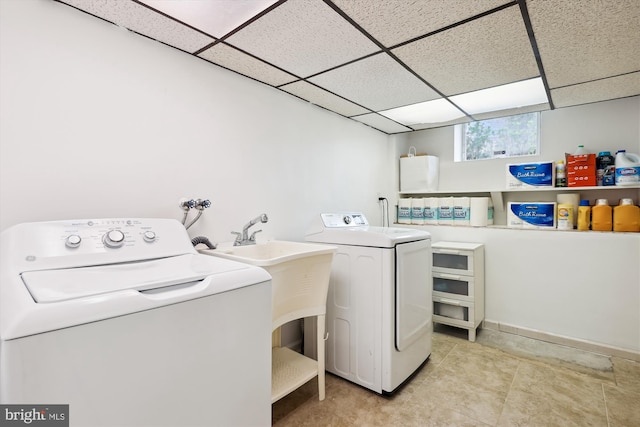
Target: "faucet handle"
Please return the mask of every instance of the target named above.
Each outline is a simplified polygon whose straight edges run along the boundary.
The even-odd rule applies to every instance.
[[[235,245],[239,244],[242,240],[242,233],[233,231],[230,233],[236,235],[236,238],[234,243]]]
[[[249,238],[250,241],[254,241],[255,243],[255,237],[256,233],[261,232],[263,231],[261,230],[257,230],[253,232]]]

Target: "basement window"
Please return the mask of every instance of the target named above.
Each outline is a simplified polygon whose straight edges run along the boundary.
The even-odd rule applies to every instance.
[[[454,148],[454,158],[455,162],[526,156],[534,156],[540,154],[540,112],[530,113],[467,123],[454,126],[455,143]]]

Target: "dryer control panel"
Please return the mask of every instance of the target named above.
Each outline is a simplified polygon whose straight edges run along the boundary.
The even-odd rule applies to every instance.
[[[338,228],[347,227],[368,226],[369,224],[365,216],[361,213],[322,213],[321,216],[323,223],[326,228]]]

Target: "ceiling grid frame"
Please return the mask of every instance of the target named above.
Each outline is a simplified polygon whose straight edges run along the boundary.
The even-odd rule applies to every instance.
[[[168,13],[159,0],[48,0],[61,3],[208,62],[280,90],[290,95],[389,134],[445,126],[454,123],[504,116],[532,110],[541,111],[607,100],[640,95],[640,3],[636,0],[616,0],[595,4],[595,0],[571,3],[541,0],[406,0],[399,2],[371,0],[244,0],[244,4],[253,9],[236,23],[228,13],[239,6],[230,0],[182,1],[181,7],[207,6],[216,16],[199,14],[197,21],[201,23],[209,16],[209,21],[228,24],[225,34],[204,30],[203,25],[179,18],[190,14]],[[457,35],[472,27],[478,36],[487,38],[481,49],[492,49],[491,36],[502,43],[508,31],[517,31],[521,41],[524,36],[528,40],[530,52],[523,53],[515,49],[507,59],[501,59],[509,68],[479,89],[516,83],[532,73],[523,69],[510,77],[509,69],[516,71],[524,60],[529,68],[534,63],[543,85],[548,103],[509,107],[505,110],[473,115],[463,110],[449,98],[463,93],[454,93],[414,68],[423,60],[419,57],[404,57],[396,55],[406,46],[413,48],[422,42],[426,58],[435,57],[449,47],[464,52]],[[381,113],[402,105],[410,107],[426,95],[416,97],[415,90],[394,92],[393,98],[385,94],[385,82],[401,82],[406,71],[441,99],[448,102],[463,114],[462,118],[439,122],[426,122],[414,125],[392,120]],[[438,63],[441,75],[457,76],[467,72],[465,79],[474,78],[474,69],[464,69],[465,60],[449,52],[447,61]],[[592,68],[612,71],[605,75],[591,74],[592,78],[579,80],[575,67],[585,63],[614,61],[622,59],[609,67]],[[371,78],[366,84],[346,86],[319,84],[323,75],[347,75],[351,69],[353,73],[348,79]],[[383,54],[405,71],[377,69],[371,58]],[[579,45],[581,33],[589,33],[598,57],[585,57],[591,46],[570,50],[566,47]],[[509,15],[509,21],[497,20],[498,28],[490,28],[492,20],[483,19],[514,9],[519,13]],[[494,70],[499,64],[478,64],[480,69]],[[570,28],[558,30],[556,22],[570,22]],[[475,61],[485,61],[482,51],[475,53]],[[464,37],[475,37],[473,31]],[[316,65],[307,63],[312,57]],[[310,18],[309,10],[317,11]]]

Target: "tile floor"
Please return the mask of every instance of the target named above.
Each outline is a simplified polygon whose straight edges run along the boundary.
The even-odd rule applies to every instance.
[[[482,340],[472,343],[455,334],[436,332],[433,337],[433,348],[431,358],[408,383],[390,397],[381,396],[330,374],[326,375],[326,400],[318,402],[317,381],[313,380],[273,405],[272,422],[275,427],[299,426],[437,426],[564,427],[571,426],[640,427],[640,363],[613,357],[609,369],[574,367],[569,363],[555,363],[481,344]]]

